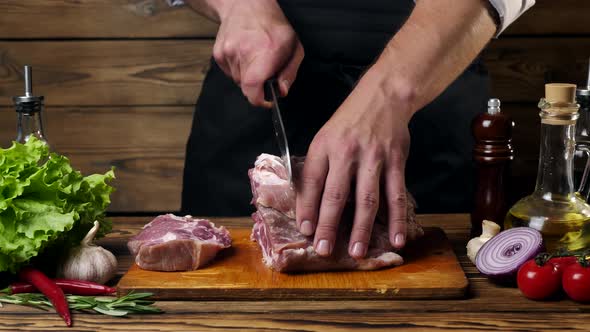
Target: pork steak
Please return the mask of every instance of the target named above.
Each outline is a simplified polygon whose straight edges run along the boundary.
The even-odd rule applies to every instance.
[[[252,203],[256,206],[257,210],[252,216],[255,223],[252,231],[251,238],[258,243],[261,248],[265,265],[277,271],[284,272],[322,271],[337,270],[373,270],[389,266],[394,266],[403,264],[403,259],[390,244],[386,224],[379,215],[374,225],[368,252],[364,259],[354,259],[348,253],[348,245],[352,224],[353,213],[351,206],[347,207],[340,225],[336,242],[332,255],[328,257],[318,256],[313,247],[313,237],[305,236],[298,231],[295,219],[295,191],[288,182],[286,170],[280,157],[262,153],[257,159],[253,168],[249,170],[249,174],[253,196]],[[421,227],[415,220],[415,202],[408,192],[409,202],[407,209],[408,222],[407,233],[408,240],[412,240],[424,234]],[[295,182],[302,169],[304,158],[293,158],[293,169]]]
[[[145,225],[140,233],[130,239],[127,244],[130,251],[135,257],[135,261],[139,267],[146,270],[165,271],[183,271],[196,270],[211,261],[221,249],[231,247],[231,238],[229,232],[223,226],[217,227],[209,221],[204,219],[196,219],[189,216],[181,217],[170,214],[166,214],[157,217],[149,223]]]

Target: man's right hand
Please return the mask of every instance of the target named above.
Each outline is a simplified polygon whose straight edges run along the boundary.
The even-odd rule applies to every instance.
[[[297,72],[304,56],[304,50],[295,32],[289,23],[275,0],[228,0],[217,10],[221,23],[213,50],[214,58],[223,71],[239,85],[243,93],[251,104],[256,106],[271,107],[271,103],[265,101],[263,85],[265,81],[276,75],[279,83],[281,94],[285,96],[296,77]]]

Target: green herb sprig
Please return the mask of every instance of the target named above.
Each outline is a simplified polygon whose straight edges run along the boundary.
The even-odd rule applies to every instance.
[[[112,316],[124,316],[128,314],[139,314],[162,313],[162,310],[153,305],[154,301],[146,299],[153,295],[152,293],[137,293],[131,292],[123,296],[119,297],[101,296],[97,297],[91,296],[67,295],[69,305],[71,310],[86,311],[93,311],[102,314]],[[28,306],[47,311],[52,305],[44,295],[35,293],[20,293],[22,294],[6,295],[0,296],[0,304],[5,303]]]

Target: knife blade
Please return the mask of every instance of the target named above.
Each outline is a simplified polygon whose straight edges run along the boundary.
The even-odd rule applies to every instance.
[[[281,155],[281,159],[282,159],[286,168],[289,182],[292,183],[292,173],[291,160],[287,137],[278,102],[279,90],[277,80],[273,78],[266,81],[265,84],[265,99],[273,103],[272,112],[272,118],[275,134]]]

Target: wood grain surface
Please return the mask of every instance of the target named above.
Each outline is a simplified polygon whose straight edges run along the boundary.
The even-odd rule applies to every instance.
[[[317,273],[289,274],[276,272],[263,265],[260,246],[250,239],[251,228],[229,228],[232,239],[232,248],[221,251],[212,263],[198,270],[182,272],[162,272],[142,270],[135,263],[118,283],[119,294],[126,294],[132,291],[154,293],[154,297],[160,299],[207,300],[251,300],[278,299],[282,300],[305,299],[328,299],[332,300],[347,299],[426,299],[459,298],[464,296],[468,282],[444,233],[440,228],[426,228],[424,237],[406,249],[401,255],[404,259],[404,265],[375,271],[344,271]],[[239,222],[251,223],[250,217]],[[213,219],[218,226],[224,224]]]
[[[186,142],[192,121],[193,107],[154,106],[150,107],[49,107],[46,111],[47,126],[46,133],[53,149],[69,157],[73,166],[84,174],[103,173],[115,166],[116,179],[113,184],[117,190],[112,195],[111,211],[175,211],[179,209]],[[0,146],[7,147],[16,136],[16,114],[12,108],[0,108]]]
[[[535,5],[521,16],[521,17],[505,30],[502,36],[521,35],[538,35],[542,36],[549,35],[586,35],[590,34],[590,27],[587,23],[587,14],[590,10],[590,2],[583,0],[536,0]]]
[[[34,88],[37,93],[45,95],[47,105],[190,105],[195,103],[205,74],[209,68],[213,40],[171,40],[167,41],[141,40],[119,41],[19,42],[0,42],[0,105],[10,105],[12,96],[23,94],[22,66],[32,64],[34,73]],[[587,77],[588,59],[590,52],[590,38],[512,38],[495,40],[482,54],[491,76],[493,93],[504,102],[537,102],[544,92],[544,84],[548,82],[569,82],[579,84],[584,83]]]
[[[496,286],[478,273],[465,254],[465,245],[468,239],[469,215],[419,215],[418,220],[426,227],[441,227],[447,235],[469,280],[468,298],[451,300],[359,300],[231,301],[159,301],[155,304],[166,312],[161,315],[133,315],[127,318],[110,317],[95,314],[75,313],[73,331],[294,331],[390,331],[394,330],[405,331],[588,331],[587,321],[590,317],[590,306],[576,303],[561,296],[551,301],[532,301],[522,297],[517,288]],[[62,320],[54,313],[12,305],[5,305],[0,311],[0,331],[65,331]],[[126,240],[141,229],[152,217],[114,217],[114,232],[98,243],[116,254],[119,260],[119,276],[126,272],[132,262],[126,248]],[[222,223],[234,227],[250,227],[250,223],[244,224],[244,219],[226,218]]]
[[[217,30],[217,25],[186,7],[169,7],[164,0],[79,0],[75,1],[65,0],[28,0],[24,2],[17,0],[2,0],[0,4],[0,12],[2,16],[0,23],[0,38],[16,39],[33,38],[152,38],[179,37],[211,37],[215,35]]]
[[[28,64],[33,67],[33,88],[35,93],[45,96],[46,105],[180,105],[191,105],[195,103],[205,74],[209,67],[212,43],[208,40],[137,40],[129,41],[125,41],[0,42],[0,105],[12,105],[11,96],[23,95],[23,65]]]
[[[168,7],[163,0],[80,0],[76,1],[58,0],[29,0],[25,2],[18,0],[3,0],[0,4],[0,11],[3,15],[0,25],[0,38],[118,38],[141,37],[161,38],[166,37],[213,37],[218,27],[186,7]],[[537,0],[536,5],[505,31],[503,36],[524,34],[525,35],[558,34],[577,35],[590,33],[586,15],[590,10],[590,3],[585,0]]]
[[[493,93],[504,102],[532,102],[536,104],[544,94],[544,83],[561,82],[574,83],[578,85],[586,84],[588,72],[588,56],[590,52],[590,38],[585,37],[573,38],[509,38],[494,40],[484,52],[485,63],[490,73]]]

